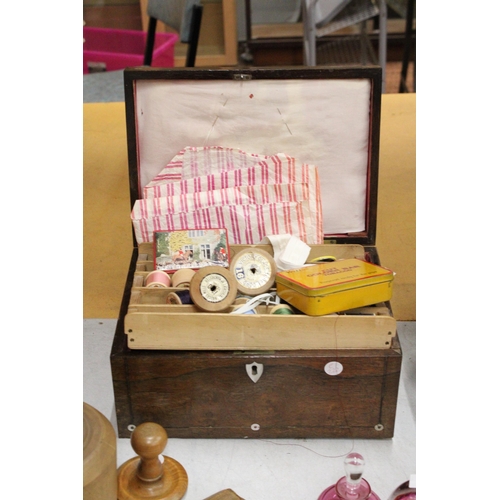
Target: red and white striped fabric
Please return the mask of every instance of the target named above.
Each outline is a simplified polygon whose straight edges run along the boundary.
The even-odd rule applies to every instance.
[[[263,155],[248,153],[238,149],[215,146],[207,147],[187,147],[180,151],[159,173],[147,186],[152,186],[175,180],[185,179],[207,175],[209,173],[246,168],[256,165],[260,161],[269,159],[270,155]]]
[[[230,205],[205,208],[187,213],[182,212],[132,221],[136,237],[138,243],[153,241],[153,232],[162,230],[171,231],[186,229],[208,229],[216,227],[226,227],[229,244],[257,244],[265,237],[272,234],[287,234],[294,235],[309,244],[320,243],[315,240],[311,242],[308,233],[308,219],[308,205],[300,202],[286,202],[266,205]]]
[[[180,212],[186,213],[212,206],[237,205],[245,205],[252,204],[259,205],[286,202],[304,202],[309,200],[309,185],[304,183],[272,184],[245,185],[209,190],[198,190],[158,197],[137,200],[132,211],[133,219],[145,218]]]
[[[144,198],[156,198],[219,189],[242,186],[254,186],[264,184],[306,183],[311,185],[312,194],[315,198],[318,188],[315,176],[315,167],[303,164],[297,166],[294,161],[286,162],[277,161],[273,162],[262,161],[256,165],[247,168],[221,171],[198,177],[187,177],[181,180],[172,180],[148,184],[143,191]]]
[[[324,233],[318,171],[315,166],[302,164],[296,165],[295,159],[283,154],[269,156],[246,153],[240,150],[216,147],[200,148],[189,147],[182,150],[174,158],[144,189],[144,199],[136,201],[131,215],[137,242],[153,241],[153,233],[160,230],[207,229],[214,227],[226,227],[230,244],[257,244],[268,234],[292,234],[309,244],[323,243]]]
[[[148,183],[147,186],[159,185],[170,182],[178,181],[182,179],[182,171],[183,159],[186,149],[182,149],[184,150],[179,151],[175,157],[153,178],[153,180]]]

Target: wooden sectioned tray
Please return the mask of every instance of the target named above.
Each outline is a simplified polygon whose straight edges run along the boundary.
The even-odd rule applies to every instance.
[[[387,349],[396,333],[396,322],[386,304],[378,304],[337,314],[313,317],[299,313],[290,316],[272,315],[269,306],[259,306],[256,315],[233,315],[228,312],[210,313],[200,311],[193,305],[173,305],[165,303],[167,294],[176,288],[148,288],[144,286],[144,278],[153,268],[153,249],[150,243],[139,244],[139,252],[128,309],[125,319],[125,332],[127,336],[127,344],[130,349],[186,349],[201,350],[206,349],[229,350],[310,349],[358,349],[362,348]],[[365,249],[360,245],[319,245],[311,247],[310,260],[320,256],[333,254],[337,259],[365,257]],[[248,247],[234,244],[231,248],[231,256]],[[259,248],[273,254],[272,245],[259,245]]]

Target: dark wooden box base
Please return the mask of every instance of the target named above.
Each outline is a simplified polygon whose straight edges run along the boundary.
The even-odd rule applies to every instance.
[[[402,354],[397,335],[390,349],[358,350],[321,350],[254,352],[203,351],[141,351],[128,349],[123,323],[131,282],[130,273],[110,357],[111,363],[119,437],[129,437],[134,427],[146,421],[152,421],[164,426],[170,437],[191,438],[388,438],[393,437]],[[254,363],[263,364],[263,373],[255,383],[247,373],[247,365]],[[337,375],[329,375],[324,367],[331,362],[341,363],[342,371]],[[135,261],[133,256],[132,275]]]

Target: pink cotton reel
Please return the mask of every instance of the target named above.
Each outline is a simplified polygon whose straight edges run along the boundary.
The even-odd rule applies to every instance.
[[[171,280],[170,276],[166,273],[160,270],[156,270],[151,272],[146,276],[145,283],[147,288],[169,288],[171,285]]]

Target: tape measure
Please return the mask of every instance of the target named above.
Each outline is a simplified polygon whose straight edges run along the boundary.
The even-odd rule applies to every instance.
[[[273,286],[277,270],[276,264],[273,258],[268,252],[255,248],[249,248],[239,252],[231,259],[230,266],[230,271],[236,280],[238,291],[246,295],[255,296],[263,293],[267,291]]]
[[[201,309],[208,312],[220,312],[228,309],[235,299],[238,291],[236,281],[234,277],[228,269],[218,266],[208,266],[197,271],[191,280],[189,292],[192,300],[195,305]]]

